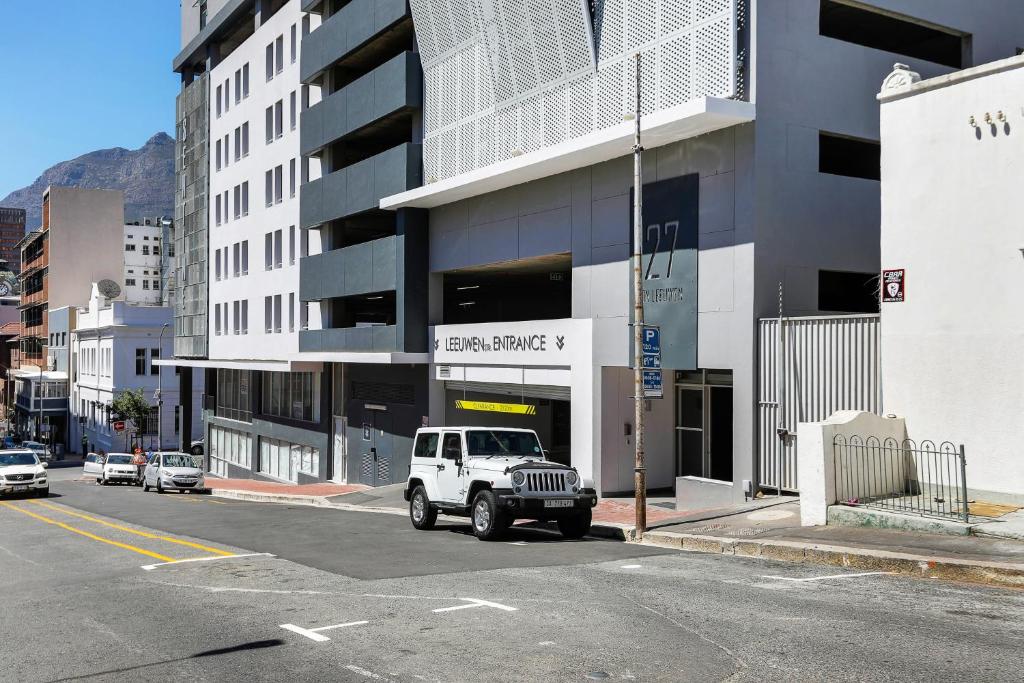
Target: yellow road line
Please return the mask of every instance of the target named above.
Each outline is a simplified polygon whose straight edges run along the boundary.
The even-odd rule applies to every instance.
[[[38,500],[29,500],[28,502],[46,507],[53,510],[69,515],[90,521],[112,528],[134,534],[142,537],[159,540],[210,552],[222,556],[230,556],[234,553],[187,541],[157,534],[153,534],[102,520],[94,517],[66,509]]]
[[[166,562],[175,562],[174,558],[169,557],[134,546],[96,535],[90,533],[19,507],[5,501],[0,501],[0,504],[11,509],[50,524],[58,526],[66,530],[86,537],[101,542],[128,550]]]

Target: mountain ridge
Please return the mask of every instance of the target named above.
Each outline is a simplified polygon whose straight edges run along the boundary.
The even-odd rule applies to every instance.
[[[125,221],[146,217],[173,216],[174,190],[174,138],[162,131],[154,134],[140,147],[134,150],[118,147],[96,150],[56,164],[47,169],[31,184],[10,193],[0,201],[0,206],[26,209],[26,231],[40,227],[42,194],[49,185],[122,190],[125,194]]]

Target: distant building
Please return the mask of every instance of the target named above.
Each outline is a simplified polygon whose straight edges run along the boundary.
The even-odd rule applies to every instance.
[[[15,273],[20,271],[21,254],[18,245],[25,235],[26,213],[24,209],[16,208],[0,207],[0,259],[7,261],[11,270]]]
[[[168,307],[140,305],[106,300],[93,283],[88,307],[77,311],[77,325],[71,335],[71,392],[72,440],[79,448],[84,435],[89,450],[125,451],[137,445],[145,449],[157,447],[157,421],[155,393],[158,385],[158,372],[162,372],[163,413],[162,418],[162,448],[177,449],[183,426],[179,395],[179,377],[174,367],[159,367],[153,362],[171,355],[173,346],[173,310]],[[115,432],[111,423],[111,405],[118,392],[139,388],[153,407],[151,418],[143,428],[141,438],[134,441],[132,434]],[[202,436],[200,413],[203,382],[201,377],[191,386],[193,419],[183,421],[193,427],[185,439],[186,443]],[[166,328],[161,341],[161,330],[166,324]]]
[[[147,218],[124,225],[124,265],[123,288],[125,302],[160,306],[164,299],[165,273],[165,250],[168,244],[165,239],[169,227],[162,218],[153,219]]]
[[[80,295],[91,283],[105,279],[119,281],[123,274],[124,196],[121,191],[62,187],[52,186],[43,193],[41,228],[24,236],[20,243],[22,269],[20,273],[22,335],[21,340],[22,362],[39,367],[47,366],[48,312],[52,309],[81,303]]]
[[[13,378],[9,378],[9,372],[12,367],[17,367],[17,339],[20,334],[20,322],[9,322],[0,326],[0,426],[6,434],[8,427],[6,422],[13,408]]]

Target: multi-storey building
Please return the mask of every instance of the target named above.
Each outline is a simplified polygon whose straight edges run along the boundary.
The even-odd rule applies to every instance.
[[[7,267],[15,273],[20,272],[20,250],[18,246],[25,234],[26,222],[26,210],[17,208],[0,207],[0,259],[8,263]]]
[[[136,446],[149,450],[159,448],[173,449],[200,437],[202,432],[199,416],[203,386],[200,380],[190,386],[193,396],[186,402],[194,414],[193,419],[183,420],[178,375],[173,368],[157,366],[154,362],[170,355],[173,349],[172,308],[105,299],[93,283],[88,306],[77,310],[76,322],[69,342],[72,362],[70,394],[71,433],[68,440],[76,444],[86,443],[88,450],[130,451]],[[133,434],[130,428],[121,433],[114,431],[109,408],[117,394],[125,390],[140,390],[152,408],[152,413],[140,430],[142,434]],[[163,399],[162,410],[158,416],[156,392],[159,385]],[[189,432],[182,434],[185,423],[191,426]]]
[[[878,82],[899,59],[930,75],[1013,53],[1022,10],[1008,0],[970,8],[914,0],[782,0],[775,2],[640,0],[559,1],[455,0],[227,0],[182,7],[182,51],[173,63],[185,83],[179,101],[179,236],[177,362],[210,370],[206,415],[212,467],[220,472],[302,481],[326,478],[380,484],[404,478],[414,429],[427,422],[524,425],[537,428],[554,457],[574,464],[605,493],[632,489],[631,269],[632,137],[638,54],[643,143],[645,294],[647,319],[661,329],[664,397],[647,403],[649,484],[675,490],[684,505],[739,501],[775,476],[758,458],[759,434],[777,429],[765,420],[757,385],[757,320],[767,316],[878,311],[872,283],[878,272]],[[529,407],[518,414],[477,410],[509,403]]]
[[[123,285],[124,300],[130,303],[137,303],[149,305],[161,305],[165,298],[166,275],[164,270],[166,256],[163,252],[168,248],[167,238],[170,220],[146,218],[124,225],[124,262]]]

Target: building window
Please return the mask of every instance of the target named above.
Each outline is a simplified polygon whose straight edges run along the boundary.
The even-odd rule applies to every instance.
[[[274,141],[273,128],[273,106],[271,106],[266,108],[265,113],[265,144],[270,144]]]
[[[241,128],[242,138],[241,149],[242,157],[248,156],[249,152],[249,123],[245,122]]]
[[[219,304],[215,304],[214,310],[215,314],[215,335],[219,336],[221,333],[221,310]]]
[[[823,312],[858,313],[879,313],[878,275],[874,273],[866,273],[818,270],[818,309]]]
[[[294,131],[296,128],[297,113],[296,92],[292,91],[290,94],[289,106],[290,108],[289,112],[290,116],[289,123],[290,121],[290,130]]]
[[[290,63],[295,64],[297,57],[297,28],[294,23],[290,28]]]
[[[819,131],[819,172],[836,175],[874,180],[880,180],[880,146],[879,142],[844,136]]]
[[[265,296],[265,333],[270,335],[273,331],[273,302],[271,296]]]
[[[222,86],[218,85],[216,89],[216,118],[220,118],[222,114]]]
[[[242,72],[242,82],[243,98],[248,98],[249,94],[249,63],[247,62],[243,65]]]
[[[229,111],[230,103],[230,79],[226,79],[224,85],[224,108],[225,112]]]
[[[294,332],[295,312],[295,293],[289,293],[288,328],[289,333]]]
[[[259,436],[260,450],[259,471],[271,477],[292,482],[298,482],[298,472],[312,476],[319,476],[319,450],[313,447],[280,441]]]
[[[142,255],[148,256],[150,253],[149,249],[149,245],[143,245],[142,250]]]
[[[215,145],[215,165],[216,171],[220,171],[222,167],[222,155],[221,142],[218,138]]]
[[[161,358],[160,349],[158,348],[151,348],[150,351],[150,359],[151,363],[150,368],[150,375],[158,375],[160,371],[160,367],[154,363]]]
[[[251,438],[249,434],[242,431],[211,425],[209,433],[210,439],[209,447],[210,471],[224,477],[228,476],[227,463],[240,467],[251,469],[251,463],[250,446]]]
[[[215,249],[215,280],[217,281],[221,280],[221,253],[220,249]]]
[[[957,69],[963,68],[970,65],[970,35],[954,29],[924,24],[914,18],[841,0],[820,0],[819,27],[820,35],[867,47],[925,60]]]
[[[267,208],[273,206],[273,170],[268,170],[265,174],[265,204]]]
[[[282,230],[278,230],[274,232],[274,268],[281,268],[283,263],[282,260],[282,251],[283,247],[282,242],[283,237]]]
[[[320,422],[320,372],[262,372],[261,412],[265,415],[309,422]]]
[[[294,265],[295,261],[295,225],[289,227],[289,265]]]
[[[230,161],[230,148],[229,144],[230,134],[226,134],[224,137],[224,166],[227,167]]]
[[[283,35],[277,37],[275,41],[276,72],[277,73],[281,73],[284,68],[284,44]]]
[[[132,252],[136,251],[136,245],[134,244],[130,244],[130,243],[125,245],[125,251],[128,252]]]
[[[265,270],[273,270],[273,233],[265,233]]]
[[[300,258],[303,258],[309,256],[309,238],[308,231],[304,230],[300,230]]]
[[[273,309],[274,333],[281,333],[282,313],[282,298],[279,294],[273,296]]]
[[[248,332],[248,300],[242,300],[241,305],[241,334],[246,335]]]
[[[216,373],[217,377],[216,383],[215,416],[246,422],[252,421],[249,392],[250,382],[250,372],[245,370],[236,370],[218,369]]]
[[[207,21],[207,0],[202,0],[199,4],[199,27],[200,31],[206,27]]]
[[[296,161],[294,158],[289,161],[289,197],[294,199],[296,192]]]
[[[142,288],[145,290],[149,290],[149,280],[143,280],[142,283]]]
[[[242,144],[241,127],[236,127],[234,134],[235,138],[234,139],[235,143],[234,148],[234,159],[236,162],[240,160],[242,155]]]
[[[283,200],[283,165],[278,165],[274,170],[274,203],[281,203]]]
[[[283,136],[283,100],[279,100],[274,105],[274,134],[275,138],[279,138]]]
[[[126,278],[125,282],[126,286],[135,286],[137,281],[133,278]]]
[[[239,335],[241,330],[241,320],[240,301],[237,300],[233,302],[232,308],[233,306],[234,325],[233,332],[235,335]]]
[[[233,277],[239,277],[241,264],[241,243],[234,243],[233,248]]]
[[[241,275],[248,275],[248,240],[246,240],[241,243]]]
[[[138,376],[146,375],[146,349],[142,348],[137,348],[135,351],[135,374]]]
[[[265,52],[266,58],[266,81],[271,81],[274,76],[274,48],[273,43],[267,45]]]
[[[248,181],[244,181],[241,187],[242,189],[242,216],[247,216],[249,212],[248,201],[248,190],[249,188]]]
[[[160,255],[160,248],[157,244],[152,247],[152,253],[155,257],[156,256]]]
[[[241,69],[237,69],[235,73],[235,104],[241,103],[242,95],[242,78]]]

